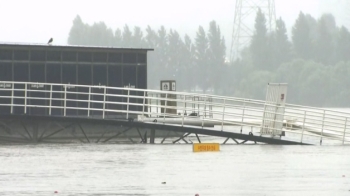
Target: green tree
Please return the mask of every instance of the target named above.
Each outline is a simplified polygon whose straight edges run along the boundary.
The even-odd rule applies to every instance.
[[[291,51],[291,44],[288,39],[287,30],[284,22],[280,17],[276,22],[276,31],[273,35],[273,43],[271,46],[273,50],[273,54],[272,55],[274,62],[274,67],[275,69],[279,67],[282,63],[290,61],[292,52]]]
[[[143,36],[143,32],[142,32],[141,28],[136,26],[135,28],[134,26],[134,32],[132,36],[132,42],[130,46],[133,47],[140,48],[144,46],[145,45]]]
[[[270,51],[268,50],[269,46],[268,36],[267,35],[266,20],[265,16],[259,8],[255,21],[255,31],[251,42],[250,49],[252,57],[253,63],[256,67],[263,70],[268,70],[270,67],[269,63],[270,56],[269,58]]]
[[[113,46],[117,47],[121,47],[122,45],[122,39],[123,41],[122,35],[122,31],[118,28],[117,28],[114,34],[114,42]]]
[[[114,42],[114,36],[113,31],[109,28],[108,28],[104,22],[97,22],[99,23],[94,23],[89,29],[89,34],[88,32],[89,37],[89,41],[88,43],[89,45],[100,46],[112,46]]]
[[[336,51],[337,57],[335,58],[339,61],[350,61],[350,57],[349,53],[350,49],[350,34],[348,30],[348,29],[343,26],[344,27],[341,27],[338,33],[337,39],[336,43],[337,43]]]
[[[124,28],[122,36],[123,40],[122,38],[122,47],[131,47],[133,38],[132,32],[130,30],[128,25],[125,25]]]
[[[221,37],[221,33],[220,28],[216,23],[215,21],[211,21],[209,25],[208,40],[209,47],[208,48],[208,70],[211,74],[210,73],[207,77],[209,78],[210,82],[214,87],[215,92],[217,93],[222,83],[221,81],[222,79],[221,75],[223,74],[225,59],[226,48],[225,45],[225,41],[223,37]]]
[[[197,66],[198,75],[201,75],[198,79],[198,85],[200,86],[204,94],[210,85],[210,80],[208,76],[209,75],[211,74],[209,70],[208,69],[208,41],[204,28],[200,25],[196,34],[195,45],[196,50],[195,54],[195,58]]]
[[[313,48],[311,36],[310,31],[310,27],[308,22],[304,14],[305,13],[300,12],[299,16],[294,25],[292,31],[292,39],[294,50],[298,58],[299,57],[305,59],[310,59],[312,58]]]
[[[180,61],[182,57],[181,55],[181,51],[183,48],[183,41],[182,41],[178,32],[174,30],[170,29],[168,36],[168,65],[167,69],[168,73],[168,77],[174,79],[181,77],[180,75],[179,77],[179,71],[181,70],[182,66]]]
[[[333,57],[334,46],[333,37],[329,23],[330,22],[327,17],[327,15],[324,15],[319,19],[317,29],[318,30],[317,34],[317,38],[315,42],[315,51],[314,49],[315,55],[315,60],[324,64],[327,65],[331,64]]]
[[[86,24],[84,24],[80,16],[78,14],[73,21],[73,25],[70,30],[68,40],[68,44],[73,45],[86,45],[87,35],[87,29],[88,29]]]

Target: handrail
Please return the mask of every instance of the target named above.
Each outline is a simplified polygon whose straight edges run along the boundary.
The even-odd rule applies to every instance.
[[[326,139],[340,141],[343,145],[350,140],[350,113],[342,111],[288,104],[282,106],[259,100],[192,93],[130,88],[112,87],[107,86],[48,83],[24,82],[0,81],[3,88],[0,88],[0,107],[9,109],[1,110],[2,114],[5,110],[9,114],[46,115],[53,115],[70,116],[78,114],[87,118],[111,118],[116,114],[125,114],[125,119],[136,118],[140,117],[138,121],[148,122],[153,118],[157,118],[158,122],[166,124],[176,123],[182,126],[188,126],[188,120],[198,121],[198,126],[213,125],[218,131],[233,130],[232,126],[239,126],[239,129],[248,129],[258,135],[264,128],[263,123],[282,124],[282,128],[268,127],[269,131],[286,132],[292,135],[299,134],[298,138],[290,138],[303,142],[306,136],[325,142]],[[278,116],[283,118],[268,118],[264,116]],[[170,121],[168,117],[171,117],[178,121]],[[198,116],[188,116],[193,112]]]

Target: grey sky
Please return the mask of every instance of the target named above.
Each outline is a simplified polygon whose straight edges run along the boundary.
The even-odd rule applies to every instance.
[[[131,28],[134,26],[139,26],[144,29],[148,25],[154,28],[159,28],[160,25],[164,25],[167,29],[172,28],[178,30],[181,35],[188,33],[192,38],[200,24],[207,29],[210,21],[215,19],[220,26],[228,45],[231,42],[233,23],[235,0],[178,0],[174,1],[166,0],[105,0],[93,1],[85,0],[63,1],[33,0],[29,1],[25,0],[15,0],[7,1],[3,0],[1,3],[2,10],[0,13],[0,42],[9,42],[46,43],[50,37],[54,37],[54,44],[66,44],[69,31],[72,25],[72,21],[78,13],[82,18],[84,22],[91,24],[95,22],[103,21],[114,30],[119,27],[120,29],[127,23]],[[350,7],[346,8],[345,4],[347,0],[275,0],[276,3],[277,17],[281,16],[285,21],[289,29],[293,24],[300,10],[317,17],[326,12],[334,14],[339,25],[349,21],[345,12],[349,14]]]

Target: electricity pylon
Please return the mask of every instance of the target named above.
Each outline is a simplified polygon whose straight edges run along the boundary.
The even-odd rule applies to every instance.
[[[236,0],[233,31],[230,55],[230,60],[232,61],[239,57],[242,49],[248,46],[254,33],[254,27],[256,14],[259,8],[265,15],[267,23],[266,23],[268,31],[273,31],[276,27],[276,19],[275,0]]]

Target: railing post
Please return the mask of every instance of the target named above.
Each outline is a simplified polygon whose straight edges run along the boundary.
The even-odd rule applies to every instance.
[[[243,124],[244,120],[245,110],[246,101],[244,98],[243,103],[242,116],[241,127],[241,131],[243,128]]]
[[[305,126],[306,116],[306,111],[304,111],[304,115],[302,129],[301,140],[301,144],[303,142],[303,138]],[[293,124],[292,127],[293,129]]]
[[[345,138],[347,126],[348,117],[347,119],[346,117],[345,122],[344,128],[343,139],[343,146],[345,143]]]
[[[25,100],[24,107],[24,114],[28,113],[27,112],[27,83],[25,83],[25,98],[24,102]]]
[[[130,93],[130,89],[128,89],[128,93],[127,102],[127,114],[126,119],[129,119],[129,101]]]
[[[165,99],[166,97],[165,102],[164,108],[163,112],[164,110],[163,115],[163,125],[165,122],[165,115],[167,111],[167,107],[166,109],[167,105],[168,93],[166,93],[166,95]]]
[[[49,108],[49,114],[51,117],[52,109],[52,91],[53,85],[50,85],[50,95]]]
[[[14,100],[14,83],[12,83],[12,87],[11,98],[11,114],[13,114],[13,110]]]
[[[182,118],[182,128],[184,125],[184,119],[186,107],[185,102],[186,104],[186,95],[184,95],[183,100],[183,105]]]
[[[144,91],[143,102],[142,115],[142,121],[144,121],[144,117],[145,105],[146,95],[146,91]],[[147,106],[147,108],[148,108],[148,107]]]
[[[223,130],[224,120],[225,114],[224,116],[225,112],[226,99],[224,99],[224,103],[222,117],[221,130],[222,132]]]
[[[67,85],[64,85],[65,90],[64,95],[64,116],[66,116],[66,105],[67,91]]]
[[[320,145],[322,145],[323,134],[324,128],[325,113],[326,112],[324,109],[322,120],[322,127],[321,132]]]
[[[105,109],[106,95],[106,85],[104,88],[104,93],[103,106],[103,120],[105,117]]]
[[[89,87],[89,91],[88,100],[88,117],[90,117],[90,109],[91,105],[90,107],[91,103],[91,87]]]

